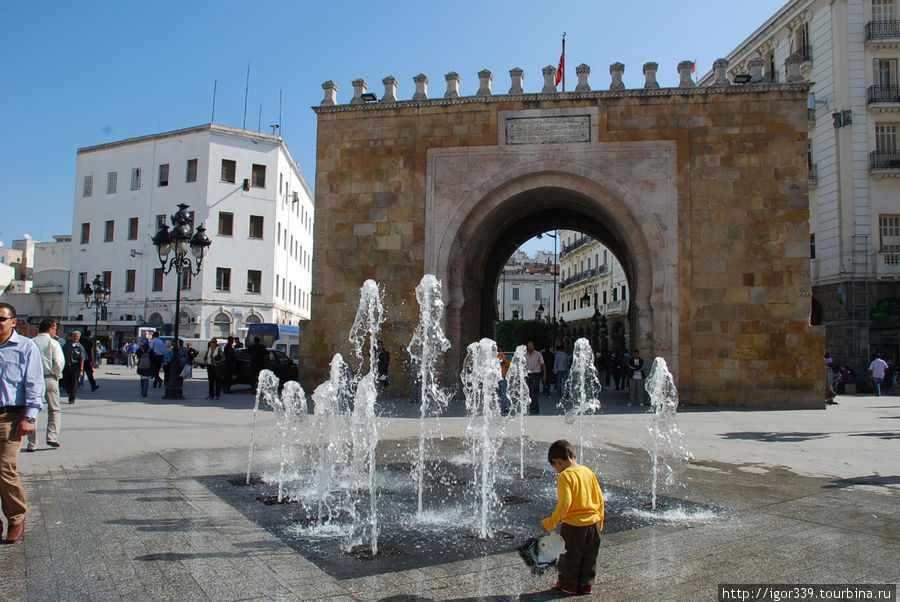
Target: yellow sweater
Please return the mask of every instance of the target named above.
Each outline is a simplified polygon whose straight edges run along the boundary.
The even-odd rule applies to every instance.
[[[587,467],[580,465],[564,469],[557,477],[558,501],[556,508],[551,516],[542,521],[543,527],[548,531],[553,530],[560,521],[573,526],[587,526],[599,522],[602,531],[604,516],[604,503],[602,493],[598,482],[593,472]]]

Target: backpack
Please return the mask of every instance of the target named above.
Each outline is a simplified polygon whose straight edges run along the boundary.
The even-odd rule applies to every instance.
[[[141,356],[138,362],[137,368],[138,372],[147,372],[152,369],[151,365],[150,354],[145,352]]]

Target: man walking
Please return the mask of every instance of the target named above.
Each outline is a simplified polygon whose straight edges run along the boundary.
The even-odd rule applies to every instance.
[[[80,342],[86,353],[83,366],[84,375],[89,382],[92,392],[97,390],[99,387],[96,382],[94,375],[94,366],[100,362],[97,356],[96,341],[93,339],[89,330],[85,330]]]
[[[157,388],[162,386],[163,382],[159,374],[161,368],[166,354],[165,342],[161,339],[158,331],[153,331],[150,343],[150,356],[153,372],[153,388]]]
[[[39,325],[39,334],[32,340],[40,351],[45,389],[44,400],[47,406],[47,421],[46,442],[48,446],[56,448],[60,446],[58,440],[61,423],[61,414],[59,388],[59,381],[62,376],[65,365],[65,358],[62,348],[56,339],[57,327],[56,321],[49,319],[43,319]],[[28,444],[25,451],[31,452],[35,451],[37,446],[36,428],[28,437]]]
[[[881,397],[881,387],[885,377],[886,372],[888,368],[888,364],[882,359],[881,354],[876,354],[874,359],[870,364],[868,370],[874,382],[876,395]]]
[[[76,400],[76,393],[78,388],[78,384],[84,373],[84,364],[86,357],[86,351],[80,342],[81,336],[80,331],[72,331],[71,338],[66,344],[63,349],[65,364],[63,376],[63,384],[68,394],[68,404],[74,404]]]
[[[541,353],[535,351],[534,345],[534,341],[528,341],[526,347],[526,357],[527,381],[530,397],[529,414],[540,414],[539,397],[540,385],[541,381],[546,382],[547,379],[546,366]]]
[[[34,433],[36,418],[41,408],[44,394],[44,382],[40,351],[33,341],[15,332],[17,322],[15,308],[11,305],[0,302],[0,506],[7,522],[7,531],[2,543],[11,544],[17,542],[23,535],[25,527],[26,501],[17,468],[17,463],[23,437]]]
[[[224,359],[224,378],[223,391],[226,393],[231,393],[231,388],[234,377],[235,361],[234,340],[234,336],[228,336],[226,344],[223,349]]]

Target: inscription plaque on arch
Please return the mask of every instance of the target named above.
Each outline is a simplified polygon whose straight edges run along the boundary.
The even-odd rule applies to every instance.
[[[577,115],[546,116],[536,117],[511,117],[506,120],[506,144],[510,145],[523,144],[541,144],[587,142],[591,142],[591,120],[589,114]]]

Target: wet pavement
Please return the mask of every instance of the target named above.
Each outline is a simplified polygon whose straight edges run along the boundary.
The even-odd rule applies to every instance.
[[[39,451],[19,456],[29,505],[24,540],[0,548],[0,586],[4,600],[305,600],[330,598],[354,600],[548,600],[557,598],[554,573],[533,574],[515,550],[533,518],[553,510],[553,476],[546,467],[546,444],[559,437],[577,438],[549,397],[542,401],[542,415],[526,418],[528,478],[517,484],[507,511],[521,522],[520,530],[482,547],[470,538],[464,558],[398,548],[394,557],[373,560],[331,551],[332,569],[318,561],[301,531],[279,524],[278,512],[290,505],[266,505],[256,498],[272,491],[269,484],[241,488],[228,482],[246,476],[253,400],[248,390],[208,401],[202,377],[186,383],[186,400],[162,400],[159,388],[146,399],[139,397],[137,379],[123,367],[103,366],[99,371],[100,390],[84,393],[74,406],[64,405],[59,450],[44,445],[44,415],[39,418]],[[694,459],[682,475],[683,486],[662,493],[701,511],[668,513],[664,519],[640,514],[639,503],[612,503],[642,496],[649,490],[649,456],[641,448],[647,421],[640,408],[627,407],[622,392],[604,390],[602,414],[586,418],[584,462],[596,471],[610,498],[594,597],[607,600],[714,600],[720,583],[894,583],[900,582],[900,422],[900,396],[838,396],[839,405],[824,410],[762,411],[684,409],[678,420]],[[418,435],[417,405],[390,397],[382,403],[380,462],[401,467]],[[444,438],[436,440],[432,460],[449,462],[462,453],[465,421],[458,403],[434,426]],[[253,474],[270,473],[277,468],[273,414],[258,412]],[[380,505],[384,522],[402,530],[405,513],[402,502]],[[518,455],[518,440],[509,439],[501,453],[508,465]],[[429,535],[452,551],[451,538],[436,528]],[[436,510],[466,503],[449,498],[435,501]],[[613,525],[631,520],[628,529]]]

